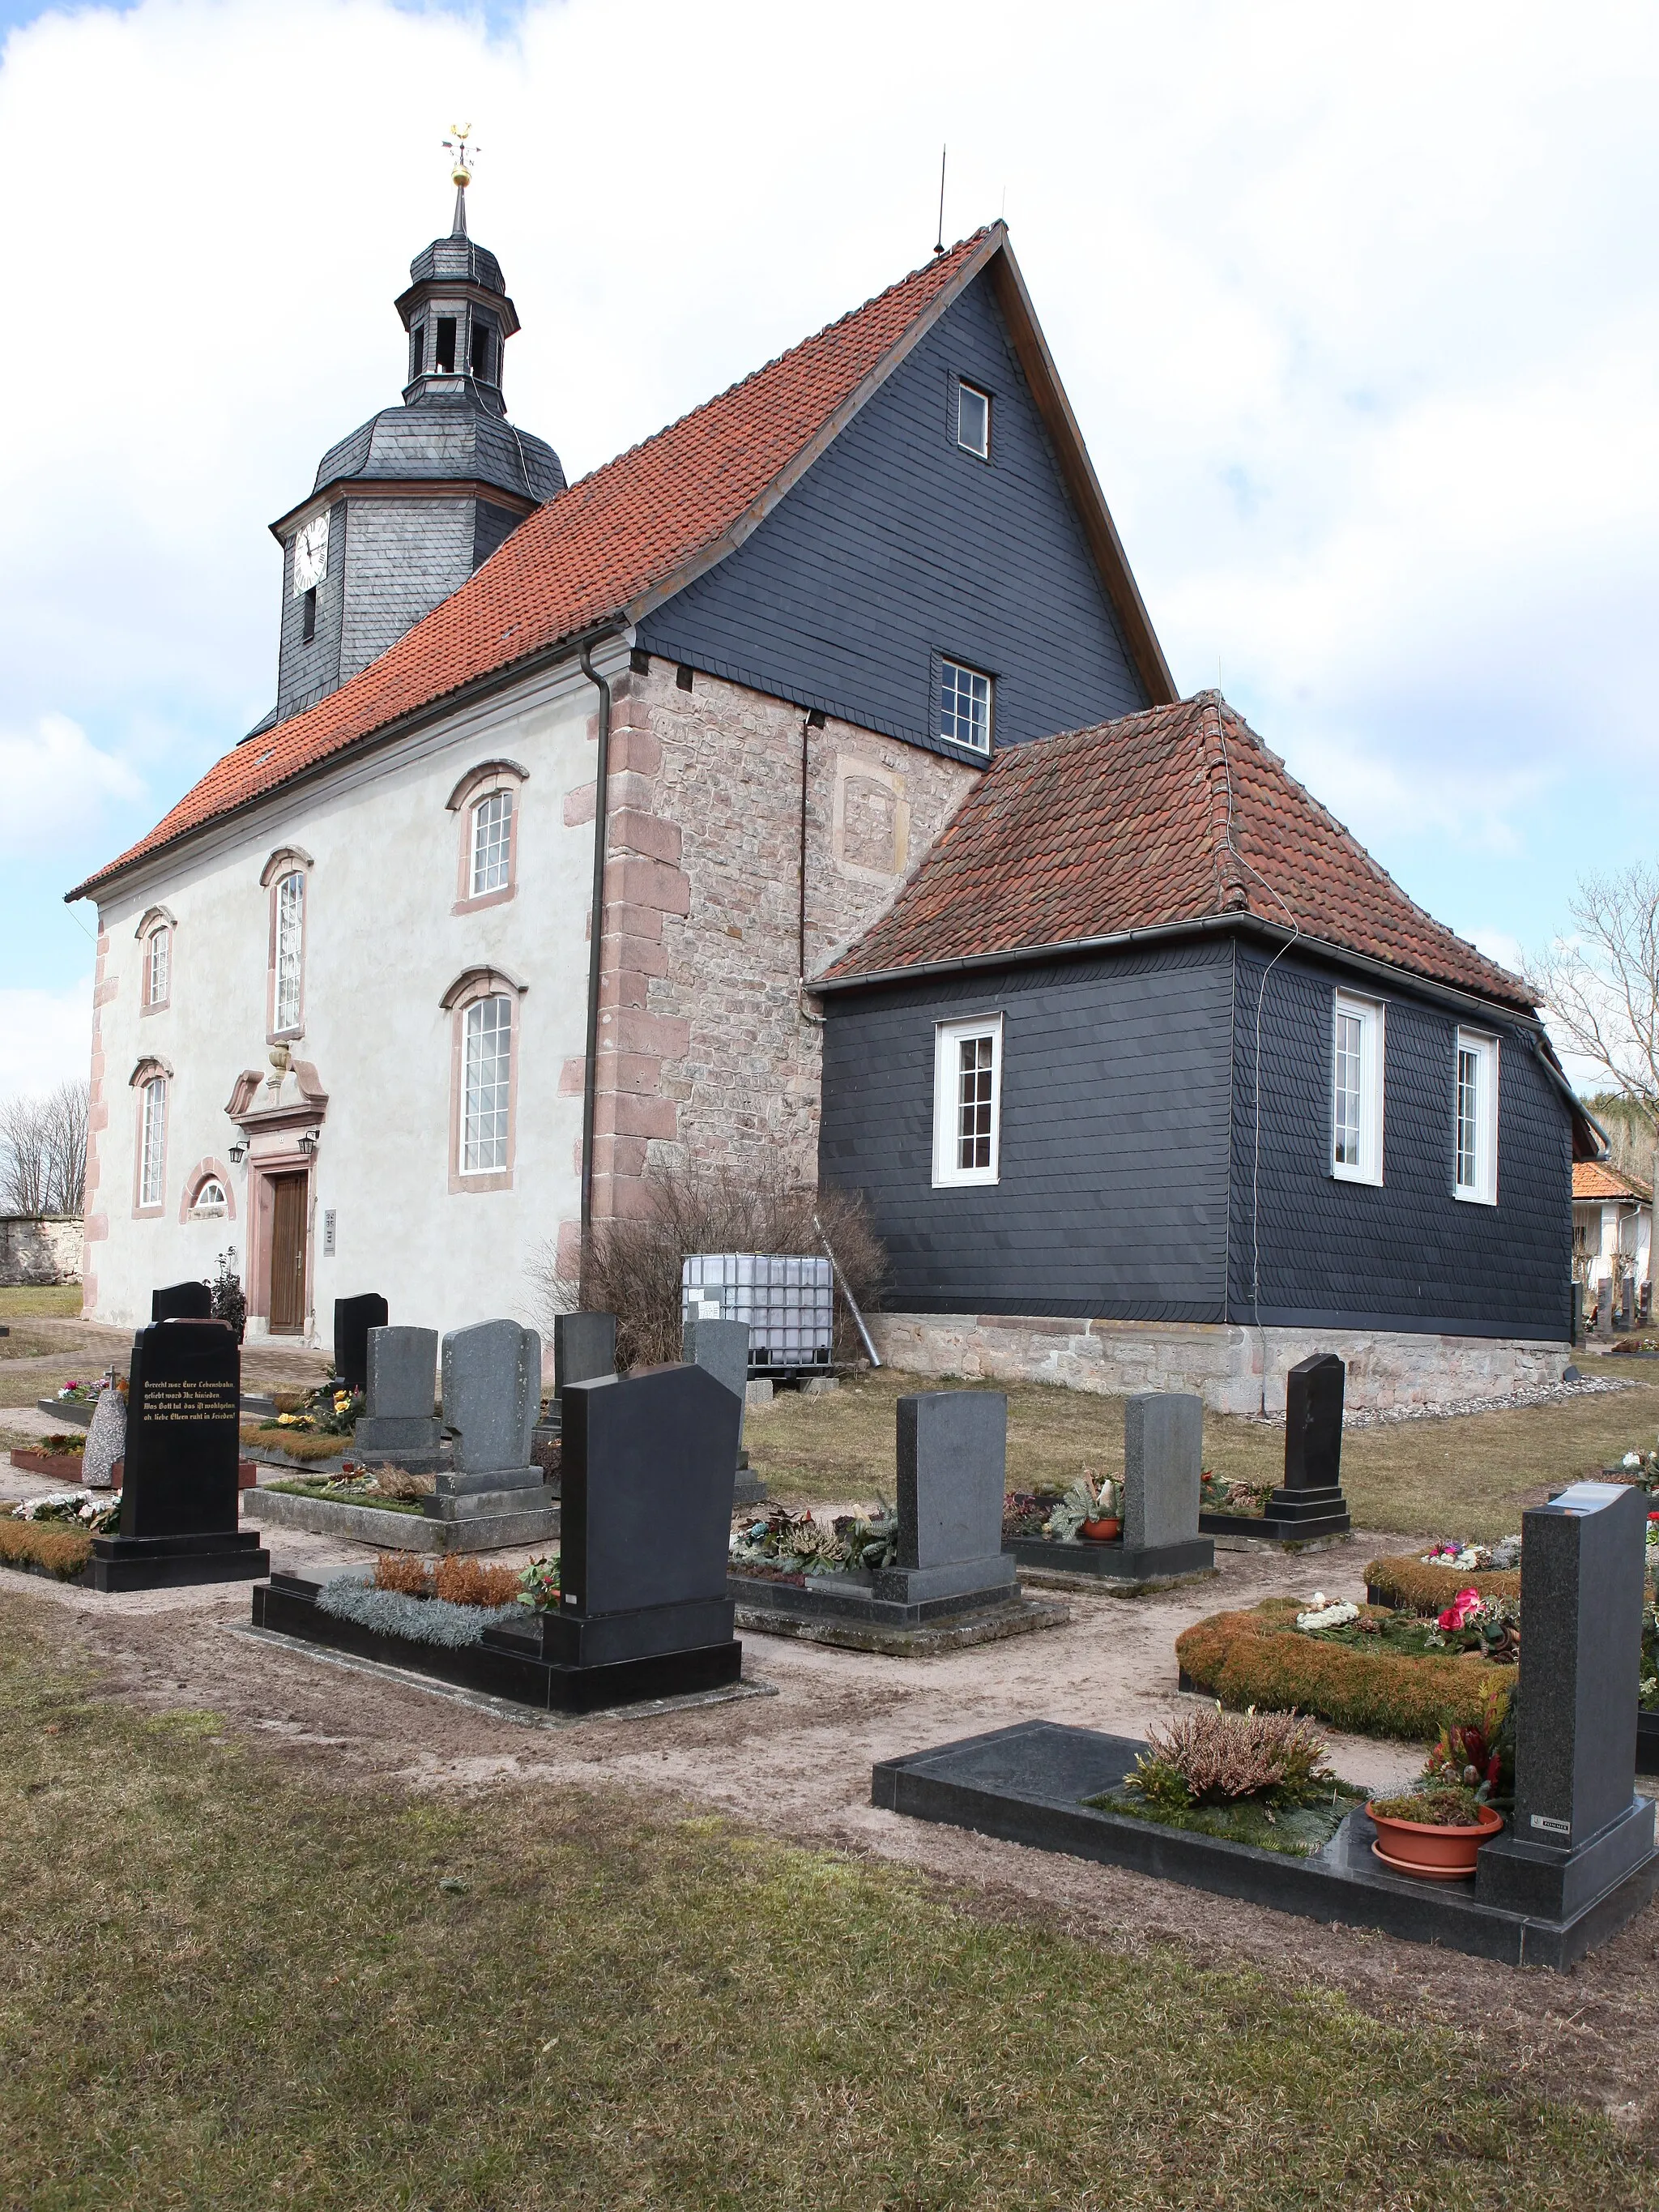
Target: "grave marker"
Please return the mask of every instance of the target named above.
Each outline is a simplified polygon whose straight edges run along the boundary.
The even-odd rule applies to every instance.
[[[1340,1486],[1345,1374],[1344,1363],[1334,1354],[1315,1354],[1291,1367],[1286,1380],[1286,1431],[1283,1485],[1270,1495],[1263,1519],[1279,1524],[1291,1540],[1346,1533],[1352,1526],[1346,1501]]]
[[[767,1495],[765,1485],[750,1473],[748,1455],[741,1446],[746,1413],[750,1334],[748,1323],[692,1312],[687,1314],[683,1320],[683,1355],[684,1363],[701,1366],[735,1395],[740,1410],[733,1506],[749,1506],[763,1501]]]
[[[212,1318],[212,1291],[206,1281],[188,1280],[152,1290],[152,1323],[171,1319],[206,1320]]]
[[[335,1374],[349,1390],[362,1391],[367,1388],[368,1335],[372,1329],[385,1327],[390,1319],[386,1299],[376,1292],[335,1300],[333,1316],[333,1356]]]
[[[366,1340],[366,1403],[354,1431],[355,1456],[366,1466],[396,1464],[414,1474],[434,1473],[445,1463],[441,1449],[441,1424],[433,1412],[439,1339],[434,1330],[399,1325],[371,1328]]]
[[[165,1319],[138,1332],[131,1355],[119,1534],[94,1538],[88,1583],[101,1590],[131,1590],[263,1577],[270,1572],[269,1554],[259,1546],[258,1533],[239,1527],[240,1353],[233,1331],[222,1322]]]

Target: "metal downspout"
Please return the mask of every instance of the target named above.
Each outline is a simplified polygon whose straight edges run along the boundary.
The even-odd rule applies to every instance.
[[[582,1109],[579,1305],[586,1307],[592,1222],[593,1158],[605,872],[608,842],[608,781],[612,696],[611,684],[593,667],[589,645],[583,645],[580,655],[582,671],[599,692],[592,883],[590,927],[590,952]]]

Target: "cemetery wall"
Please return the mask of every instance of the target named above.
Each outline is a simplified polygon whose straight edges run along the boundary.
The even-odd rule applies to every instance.
[[[1108,1395],[1147,1390],[1195,1392],[1216,1413],[1283,1414],[1288,1370],[1312,1352],[1334,1352],[1346,1365],[1346,1405],[1349,1410],[1397,1410],[1430,1404],[1505,1398],[1519,1389],[1559,1382],[1571,1357],[1571,1346],[1508,1339],[1364,1330],[1182,1324],[973,1313],[939,1314],[893,1311],[867,1316],[883,1359],[900,1370],[933,1379],[1048,1383]]]
[[[81,1279],[83,1243],[83,1224],[78,1218],[0,1216],[0,1287],[72,1284]]]
[[[88,1312],[129,1326],[146,1319],[154,1285],[213,1273],[216,1255],[230,1248],[248,1284],[255,1337],[270,1313],[270,1192],[277,1172],[306,1176],[306,1334],[326,1333],[335,1297],[382,1288],[398,1318],[445,1329],[516,1310],[536,1319],[527,1271],[543,1243],[577,1214],[581,1102],[559,1079],[585,1042],[587,973],[583,951],[591,890],[595,690],[568,665],[446,715],[212,830],[120,883],[101,906],[87,1224]],[[478,969],[500,977],[515,1005],[515,1120],[510,1172],[470,1185],[456,1176],[452,1116],[458,1017],[441,1002],[459,977]],[[518,764],[516,887],[511,898],[458,912],[462,817],[446,803],[468,770],[497,758]],[[272,1067],[270,1030],[270,895],[260,875],[277,849],[293,848],[306,875],[303,1021],[286,1074]],[[134,1074],[159,1066],[168,1084],[163,1205],[151,1212],[137,1207],[138,1096]],[[163,1009],[142,1011],[140,920],[158,902],[174,915],[171,995]],[[239,1089],[251,1096],[252,1152],[239,1166],[228,1159],[237,1127],[226,1110]],[[206,1215],[189,1201],[210,1171],[228,1192],[228,1212]],[[627,663],[620,645],[599,664],[619,674]],[[333,1213],[334,1251],[325,1249],[325,1216]]]

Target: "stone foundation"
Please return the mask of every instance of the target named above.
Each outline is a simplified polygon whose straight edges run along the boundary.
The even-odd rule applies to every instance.
[[[901,1371],[930,1378],[1053,1383],[1107,1395],[1147,1390],[1194,1392],[1215,1413],[1285,1414],[1287,1370],[1312,1352],[1334,1352],[1346,1365],[1346,1409],[1382,1411],[1455,1401],[1507,1398],[1518,1389],[1559,1382],[1572,1354],[1569,1344],[1364,1330],[1322,1330],[985,1315],[887,1314],[867,1316],[882,1359]]]
[[[68,1285],[81,1281],[83,1249],[83,1224],[78,1217],[53,1217],[0,1216],[0,1286]]]

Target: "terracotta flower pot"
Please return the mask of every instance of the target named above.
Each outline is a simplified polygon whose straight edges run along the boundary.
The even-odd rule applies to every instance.
[[[1122,1524],[1121,1517],[1086,1520],[1082,1522],[1079,1532],[1082,1537],[1091,1541],[1110,1542],[1118,1541],[1121,1534]]]
[[[1478,1806],[1479,1825],[1458,1826],[1411,1821],[1380,1815],[1369,1802],[1365,1808],[1377,1831],[1377,1839],[1372,1847],[1374,1855],[1395,1870],[1434,1880],[1464,1879],[1475,1874],[1477,1851],[1504,1826],[1503,1817],[1488,1806]]]

